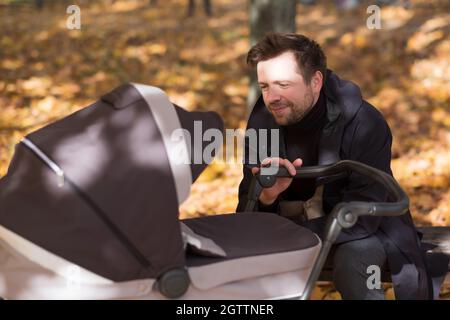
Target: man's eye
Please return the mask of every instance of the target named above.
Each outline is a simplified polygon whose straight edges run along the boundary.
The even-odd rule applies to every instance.
[[[261,91],[266,91],[268,87],[266,86],[260,86]]]
[[[288,88],[289,86],[289,84],[287,84],[281,83],[283,84],[279,84],[280,88]]]

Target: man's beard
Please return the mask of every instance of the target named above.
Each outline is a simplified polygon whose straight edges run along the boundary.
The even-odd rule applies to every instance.
[[[270,104],[269,107],[272,112],[273,108],[288,107],[291,111],[284,119],[283,123],[277,123],[283,125],[291,125],[297,123],[303,119],[307,115],[314,105],[314,98],[312,92],[307,92],[309,93],[305,93],[303,101],[299,104],[295,104],[292,102],[287,100]],[[277,119],[274,114],[275,121]]]

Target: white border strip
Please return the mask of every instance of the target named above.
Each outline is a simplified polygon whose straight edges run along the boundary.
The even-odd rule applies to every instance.
[[[150,108],[156,123],[161,133],[167,154],[169,158],[169,162],[176,188],[178,202],[179,206],[189,195],[192,182],[192,175],[189,161],[180,161],[180,150],[182,155],[188,155],[188,144],[185,139],[174,141],[171,137],[174,131],[182,128],[176,112],[175,108],[166,95],[162,90],[156,87],[132,83],[144,99]]]

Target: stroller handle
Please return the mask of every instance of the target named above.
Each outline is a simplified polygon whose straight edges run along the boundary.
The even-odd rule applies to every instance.
[[[403,214],[408,210],[409,204],[409,198],[393,177],[385,172],[362,163],[351,160],[343,160],[330,165],[314,166],[297,168],[295,176],[291,176],[285,167],[279,167],[276,173],[272,174],[264,174],[264,169],[254,176],[250,189],[249,196],[249,200],[247,203],[246,211],[253,211],[256,203],[263,188],[271,187],[275,184],[277,177],[308,178],[313,178],[326,177],[344,173],[348,176],[352,171],[368,177],[385,186],[389,193],[395,202],[364,202],[356,201],[345,203],[345,206],[355,214],[360,215],[385,216],[394,216]]]
[[[360,201],[340,202],[335,206],[330,214],[325,231],[322,246],[313,267],[300,299],[305,300],[309,298],[332,246],[343,229],[350,228],[356,224],[359,216],[398,216],[407,212],[409,205],[409,199],[407,195],[394,178],[390,175],[382,171],[359,162],[348,160],[343,160],[334,164],[322,166],[316,166],[297,168],[295,176],[291,176],[285,167],[278,168],[277,172],[273,174],[264,174],[264,168],[257,174],[253,178],[250,187],[248,199],[246,206],[245,211],[253,211],[256,204],[263,189],[274,185],[276,181],[277,177],[310,178],[316,178],[344,174],[349,175],[352,171],[368,177],[385,186],[389,192],[390,198],[393,198],[394,202],[364,202]]]

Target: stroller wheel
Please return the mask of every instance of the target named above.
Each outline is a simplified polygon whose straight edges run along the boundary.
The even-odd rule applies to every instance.
[[[160,292],[166,297],[172,299],[178,298],[184,294],[187,290],[189,286],[190,282],[188,273],[186,269],[176,268],[178,269],[173,269],[166,272],[158,279],[157,283],[157,287]]]

